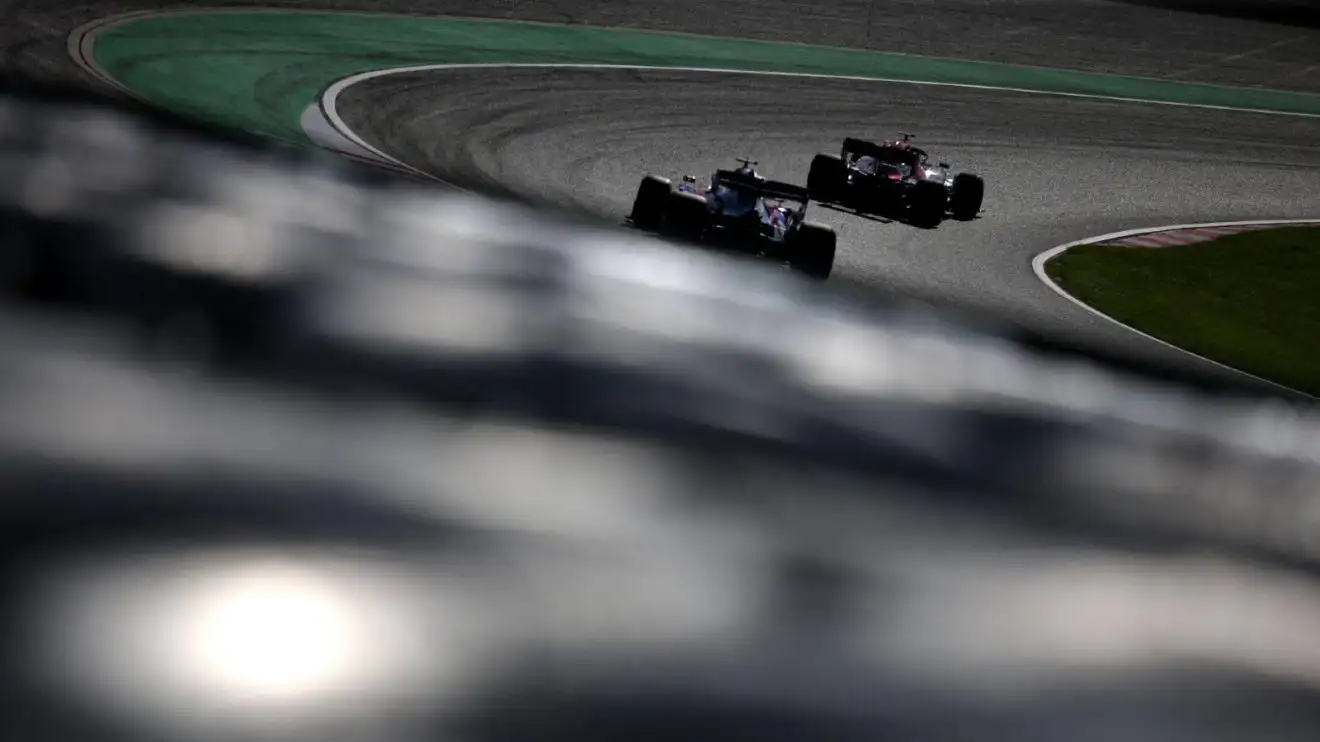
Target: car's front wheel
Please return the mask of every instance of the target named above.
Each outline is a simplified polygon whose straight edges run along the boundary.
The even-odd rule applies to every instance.
[[[963,173],[956,176],[953,183],[950,208],[955,219],[966,221],[974,219],[981,209],[983,203],[984,189],[984,182],[979,176]]]

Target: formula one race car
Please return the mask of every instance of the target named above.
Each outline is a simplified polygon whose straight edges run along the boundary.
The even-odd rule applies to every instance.
[[[952,175],[946,163],[930,164],[927,152],[911,144],[912,134],[902,133],[903,139],[878,143],[852,138],[844,139],[840,155],[818,154],[813,158],[808,177],[808,188],[812,199],[840,204],[864,213],[900,214],[919,226],[937,226],[948,212],[961,221],[973,219],[981,209],[985,185],[979,176],[966,173]]]
[[[836,234],[830,227],[805,221],[809,194],[807,189],[797,185],[767,179],[755,172],[755,162],[743,159],[737,170],[717,169],[705,187],[698,185],[694,177],[686,175],[676,189],[668,178],[649,175],[644,177],[638,189],[629,220],[639,228],[689,240],[712,244],[780,261],[813,278],[825,280],[831,273],[836,250]]]

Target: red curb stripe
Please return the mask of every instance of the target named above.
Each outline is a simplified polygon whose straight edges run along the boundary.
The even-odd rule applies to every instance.
[[[1167,230],[1159,232],[1150,232],[1094,244],[1110,246],[1153,248],[1188,245],[1211,241],[1223,237],[1246,232],[1277,228],[1286,225],[1228,225],[1224,226]],[[1302,224],[1294,226],[1311,227],[1320,227],[1320,224]]]
[[[1145,236],[1145,239],[1161,245],[1173,245],[1186,244],[1188,240],[1183,233],[1177,232],[1162,232],[1148,235]]]
[[[1165,247],[1169,244],[1151,236],[1144,236],[1142,237],[1133,238],[1122,243],[1128,246],[1141,247]]]

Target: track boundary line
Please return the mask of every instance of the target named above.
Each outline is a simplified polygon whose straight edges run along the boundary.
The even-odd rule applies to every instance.
[[[1320,114],[1312,113],[1173,101],[1144,98],[1044,90],[1019,87],[873,76],[712,67],[607,63],[527,62],[487,62],[483,63],[427,63],[369,70],[344,78],[355,83],[383,75],[468,68],[559,68],[631,70],[805,78],[940,87],[1061,97],[1243,113],[1320,119]]]
[[[94,54],[94,46],[100,34],[115,27],[143,19],[173,14],[169,11],[143,10],[93,20],[78,26],[72,30],[66,40],[66,50],[73,62],[85,73],[99,81],[140,102],[147,103],[146,99],[110,75],[97,61]]]
[[[1032,268],[1037,278],[1058,295],[1091,314],[1121,327],[1146,339],[1175,350],[1217,367],[1252,379],[1278,389],[1314,400],[1320,401],[1320,397],[1315,396],[1242,370],[1181,347],[1129,325],[1101,311],[1070,294],[1049,276],[1046,270],[1046,264],[1074,247],[1163,232],[1226,227],[1258,227],[1320,224],[1320,219],[1285,219],[1281,220],[1256,220],[1183,224],[1131,229],[1081,239],[1053,247],[1038,254],[1032,260]],[[1158,248],[1134,248],[1123,249],[1162,249]]]

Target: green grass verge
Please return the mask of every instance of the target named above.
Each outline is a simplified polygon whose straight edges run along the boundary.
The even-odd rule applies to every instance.
[[[1195,353],[1309,394],[1320,395],[1320,227],[1288,227],[1242,233],[1199,244],[1159,248],[1089,245],[1072,248],[1045,265],[1048,275],[1073,296],[1119,321]]]

